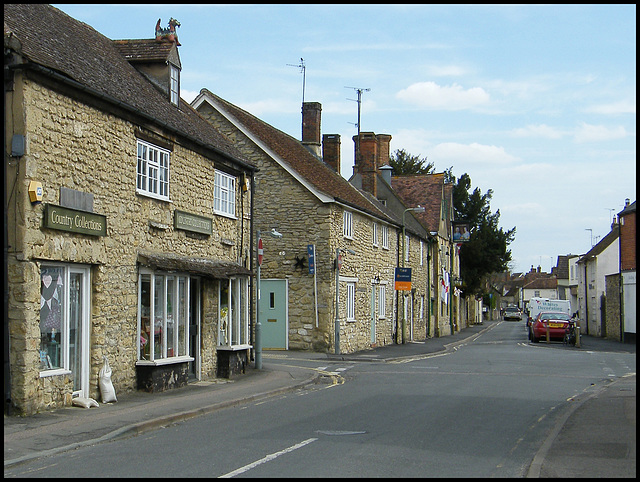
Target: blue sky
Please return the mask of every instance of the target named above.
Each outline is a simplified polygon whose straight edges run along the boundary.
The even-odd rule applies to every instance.
[[[158,17],[165,28],[171,16],[179,21],[182,97],[189,101],[204,87],[296,138],[300,138],[303,74],[297,66],[304,58],[305,72],[304,100],[322,103],[322,133],[342,135],[342,176],[351,177],[357,117],[357,89],[371,89],[362,93],[361,131],[391,134],[391,150],[401,149],[425,158],[441,172],[451,167],[456,178],[466,173],[483,193],[492,190],[491,211],[500,210],[500,225],[506,230],[516,226],[516,240],[511,244],[513,272],[528,271],[532,265],[548,272],[560,254],[583,254],[610,231],[612,216],[623,209],[625,198],[636,201],[636,5],[273,5],[269,4],[213,5],[110,5],[54,4],[58,8],[112,39],[153,38]]]

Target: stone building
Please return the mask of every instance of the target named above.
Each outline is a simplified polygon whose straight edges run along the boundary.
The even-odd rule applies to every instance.
[[[292,349],[348,353],[397,342],[399,335],[394,279],[395,269],[399,264],[401,221],[372,196],[356,188],[340,175],[340,135],[321,134],[321,104],[314,102],[303,103],[302,141],[293,138],[203,88],[192,104],[199,113],[234,142],[245,156],[257,165],[254,219],[263,239],[263,259],[261,269],[261,291],[259,312],[264,349]],[[278,239],[268,236],[272,231],[281,235]]]
[[[406,205],[411,206],[420,205],[425,207],[424,213],[416,213],[416,217],[429,233],[429,248],[431,281],[428,287],[428,296],[430,300],[429,312],[433,315],[429,336],[440,336],[452,334],[467,326],[469,315],[465,307],[464,294],[459,290],[460,272],[459,246],[453,241],[453,185],[445,182],[444,173],[421,175],[393,176],[390,185]]]
[[[620,331],[620,341],[636,343],[637,309],[636,286],[636,259],[637,247],[636,208],[636,200],[631,203],[629,199],[626,199],[624,209],[618,213],[620,235],[619,239],[620,253],[621,300],[620,303],[621,307],[620,324],[624,327]]]
[[[431,250],[436,242],[435,232],[431,234],[418,218],[419,213],[426,212],[426,200],[422,200],[422,205],[409,198],[406,205],[391,185],[393,169],[389,164],[391,135],[385,134],[376,134],[372,132],[361,132],[359,136],[354,136],[354,159],[353,174],[349,181],[355,186],[366,192],[381,203],[390,215],[397,218],[401,227],[400,237],[398,242],[400,255],[399,267],[411,269],[411,283],[403,290],[399,290],[398,313],[400,330],[396,342],[421,341],[436,334],[433,323],[433,305],[430,301],[435,293],[433,281],[436,277],[433,267]]]
[[[156,391],[182,385],[190,378],[209,379],[243,369],[251,344],[251,264],[252,182],[256,167],[180,96],[180,62],[176,40],[164,39],[113,41],[49,5],[4,5],[5,83],[5,155],[6,277],[5,336],[9,357],[5,357],[5,401],[22,415],[72,404],[72,396],[100,398],[98,376],[106,356],[111,368],[115,394],[138,389]]]

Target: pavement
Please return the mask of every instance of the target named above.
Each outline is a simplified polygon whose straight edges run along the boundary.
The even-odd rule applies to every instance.
[[[244,374],[230,380],[220,379],[210,382],[193,382],[184,387],[159,393],[134,392],[117,394],[118,401],[92,408],[68,407],[26,417],[4,416],[4,464],[6,468],[37,458],[55,454],[83,446],[135,435],[232,406],[249,403],[299,389],[317,382],[323,375],[319,370],[269,362],[269,356],[315,359],[326,361],[357,361],[388,362],[398,359],[422,358],[432,354],[452,350],[496,325],[497,321],[487,321],[482,324],[472,325],[451,336],[429,339],[422,343],[411,343],[385,346],[351,354],[342,355],[304,352],[263,352],[263,368],[259,371],[250,366]],[[636,378],[634,373],[583,395],[568,404],[554,430],[549,435],[536,455],[528,471],[527,477],[636,477]],[[583,335],[581,348],[568,348],[556,343],[557,348],[635,353],[635,344],[627,344]],[[606,425],[598,425],[603,412],[608,414]]]

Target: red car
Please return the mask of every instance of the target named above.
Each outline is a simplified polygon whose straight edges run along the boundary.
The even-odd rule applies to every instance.
[[[536,343],[540,341],[540,339],[546,340],[547,332],[547,326],[549,330],[549,338],[562,340],[564,336],[571,318],[569,314],[558,312],[540,312],[536,318],[532,323],[531,330],[531,340]]]

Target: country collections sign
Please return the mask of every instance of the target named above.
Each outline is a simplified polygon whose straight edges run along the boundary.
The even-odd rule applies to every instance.
[[[185,212],[176,210],[174,214],[174,228],[194,232],[207,235],[212,235],[212,225],[213,219]]]
[[[106,236],[106,216],[89,212],[72,209],[50,204],[45,204],[44,209],[44,227],[47,228],[61,230],[79,234],[83,234],[97,236]]]

